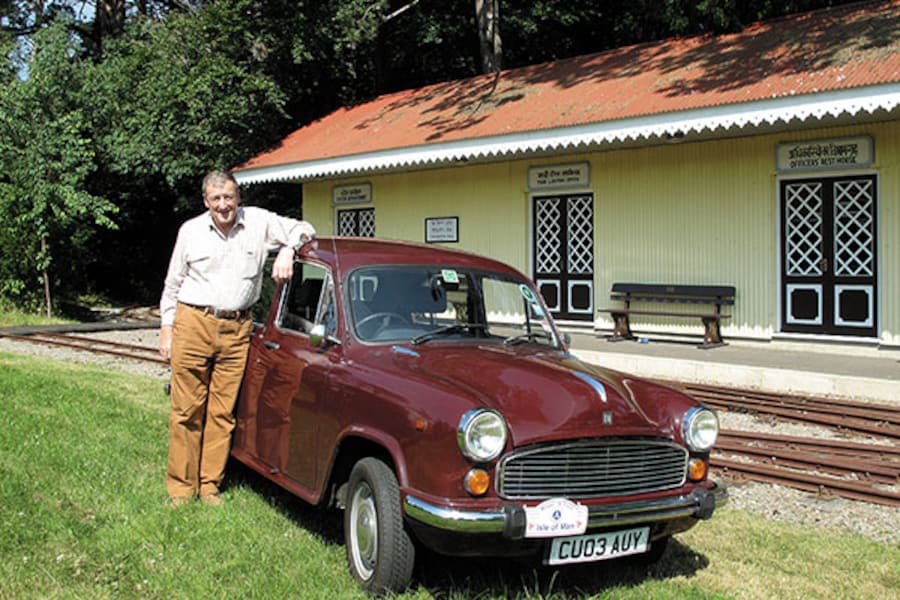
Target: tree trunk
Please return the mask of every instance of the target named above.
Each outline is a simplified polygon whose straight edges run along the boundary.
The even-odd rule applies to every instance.
[[[48,318],[52,317],[52,304],[50,290],[49,274],[48,270],[45,266],[42,270],[42,274],[46,309],[46,315]],[[41,236],[41,254],[46,257],[47,251],[47,240],[46,236]]]
[[[482,72],[486,74],[500,72],[502,59],[502,46],[499,28],[499,8],[500,0],[475,0],[476,22],[478,30],[482,63]]]

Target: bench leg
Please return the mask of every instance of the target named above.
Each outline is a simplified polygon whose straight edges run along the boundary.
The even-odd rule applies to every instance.
[[[614,342],[626,340],[634,340],[635,338],[630,329],[629,316],[627,313],[610,313],[614,320],[614,330],[613,335],[606,339],[609,341]]]
[[[708,349],[717,347],[727,345],[722,339],[720,331],[720,318],[710,318],[706,317],[702,319],[704,327],[704,343],[698,346],[700,349]]]

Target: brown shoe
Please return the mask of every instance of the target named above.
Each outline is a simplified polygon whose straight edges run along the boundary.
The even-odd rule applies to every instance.
[[[200,496],[200,501],[204,504],[210,506],[219,506],[223,504],[224,500],[221,495],[217,493]]]
[[[190,503],[193,497],[187,496],[181,496],[179,497],[170,497],[168,503],[169,507],[175,508],[184,506]]]

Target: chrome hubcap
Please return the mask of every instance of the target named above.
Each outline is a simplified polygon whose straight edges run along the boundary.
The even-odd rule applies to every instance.
[[[375,504],[371,489],[365,482],[361,482],[354,492],[350,505],[351,515],[350,523],[351,527],[350,538],[352,559],[357,570],[364,579],[368,579],[373,573],[376,565],[378,548],[377,543],[378,524]]]

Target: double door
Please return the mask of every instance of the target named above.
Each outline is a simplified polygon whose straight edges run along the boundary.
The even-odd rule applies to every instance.
[[[876,337],[877,294],[876,179],[874,175],[785,180],[780,183],[782,252],[782,331],[788,332],[869,337]]]
[[[593,319],[594,307],[594,210],[592,194],[569,194],[534,197],[533,202],[533,278],[554,317],[558,319],[589,321]]]

